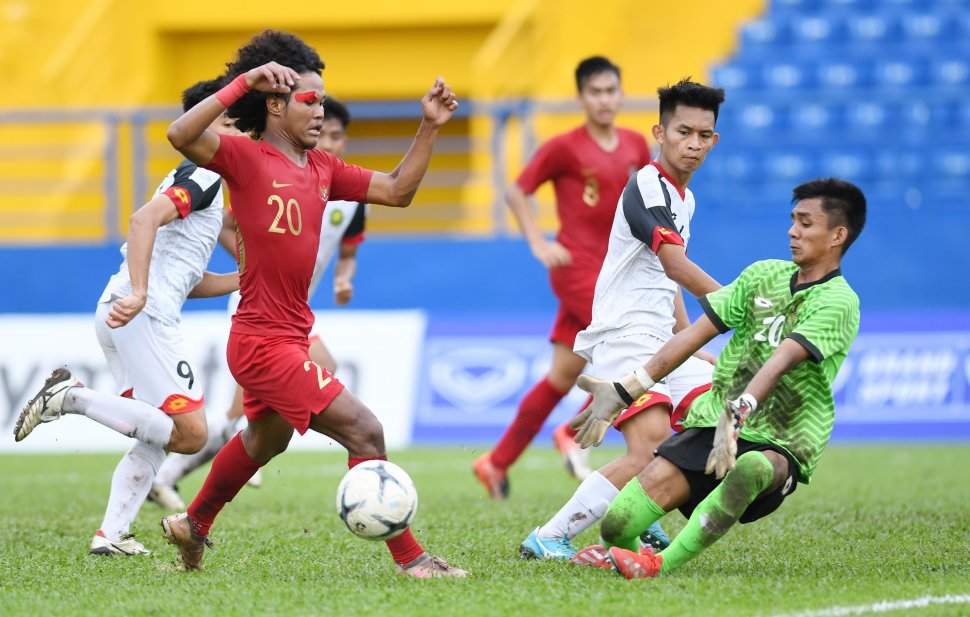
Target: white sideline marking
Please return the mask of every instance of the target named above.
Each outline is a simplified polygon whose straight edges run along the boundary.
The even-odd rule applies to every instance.
[[[928,596],[911,600],[885,601],[872,604],[847,607],[835,607],[827,609],[813,610],[796,613],[787,613],[776,617],[842,617],[872,613],[882,613],[893,611],[927,607],[938,604],[970,604],[970,595],[948,595],[944,596]]]

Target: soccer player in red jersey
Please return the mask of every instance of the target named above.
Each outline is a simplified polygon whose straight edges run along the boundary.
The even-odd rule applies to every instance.
[[[422,99],[423,118],[411,148],[391,173],[381,173],[346,164],[331,154],[315,149],[324,119],[323,61],[311,47],[292,34],[265,30],[241,49],[226,71],[232,83],[169,125],[168,137],[173,146],[198,165],[218,171],[228,184],[238,227],[241,303],[234,317],[226,354],[231,371],[245,392],[244,407],[249,425],[219,452],[198,495],[185,512],[161,520],[166,539],[178,548],[184,569],[200,569],[209,530],[219,512],[261,466],[286,449],[295,428],[301,434],[311,429],[329,436],[348,450],[350,468],[366,460],[386,458],[382,426],[373,413],[307,353],[314,318],[306,300],[317,253],[324,207],[331,198],[403,207],[409,205],[426,171],[438,131],[459,105],[449,86],[440,77]],[[426,553],[409,530],[387,542],[399,573],[416,577],[465,576],[466,572]],[[256,139],[222,138],[205,127],[228,107],[239,117],[237,126],[260,137]]]
[[[587,361],[573,352],[576,334],[590,325],[595,284],[606,253],[617,203],[630,175],[650,162],[650,152],[645,138],[637,132],[614,126],[614,120],[623,98],[619,68],[604,57],[596,56],[581,60],[575,71],[578,101],[587,117],[583,125],[553,138],[540,148],[507,192],[506,200],[515,216],[535,258],[548,268],[551,286],[560,304],[550,337],[553,347],[551,366],[546,376],[528,392],[521,402],[517,414],[494,449],[477,458],[473,470],[493,499],[505,499],[509,493],[507,470],[529,445],[555,407],[575,384]],[[547,240],[537,227],[529,197],[546,181],[553,181],[560,228],[556,240]],[[588,453],[573,442],[576,432],[563,423],[554,434],[555,445],[562,452],[567,469],[581,481],[589,474]]]

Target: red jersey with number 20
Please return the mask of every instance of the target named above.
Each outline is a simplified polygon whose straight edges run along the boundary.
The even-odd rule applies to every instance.
[[[237,225],[241,301],[233,320],[233,331],[239,334],[308,337],[315,319],[308,305],[308,291],[315,265],[324,210],[329,199],[364,202],[373,172],[344,162],[331,154],[312,149],[307,152],[307,163],[302,168],[269,143],[243,137],[221,136],[219,148],[211,161],[203,166],[220,174],[228,184]]]

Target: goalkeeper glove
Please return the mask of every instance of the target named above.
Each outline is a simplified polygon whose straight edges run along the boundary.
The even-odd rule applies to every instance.
[[[731,470],[735,467],[738,435],[746,417],[757,409],[758,402],[752,395],[745,393],[736,399],[728,401],[719,419],[715,434],[712,448],[705,469],[706,474],[714,473],[716,479],[721,479]]]
[[[570,426],[578,431],[574,440],[584,448],[600,445],[609,427],[622,411],[656,384],[642,367],[622,378],[619,382],[610,382],[585,375],[579,376],[578,387],[592,395],[593,400],[587,407],[570,421]]]

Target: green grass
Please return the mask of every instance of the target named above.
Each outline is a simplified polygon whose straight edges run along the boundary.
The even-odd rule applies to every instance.
[[[334,510],[334,492],[345,467],[345,457],[336,453],[286,453],[267,467],[264,488],[246,489],[223,512],[212,533],[216,548],[207,552],[202,573],[175,572],[173,549],[163,542],[157,525],[162,512],[152,504],[145,504],[132,530],[154,554],[144,559],[87,557],[88,542],[100,523],[116,455],[0,455],[0,530],[0,615],[453,615],[771,615],[923,597],[970,594],[970,447],[879,447],[833,447],[826,453],[811,487],[801,485],[776,514],[754,524],[736,527],[716,546],[668,578],[629,582],[611,573],[552,562],[527,562],[518,558],[517,545],[533,527],[546,521],[571,494],[576,485],[564,475],[553,450],[531,449],[512,471],[512,497],[505,503],[490,502],[469,471],[477,451],[469,449],[416,449],[391,455],[415,478],[422,500],[413,530],[427,548],[473,573],[469,580],[416,581],[396,576],[384,545],[356,539],[342,525]],[[970,615],[970,604],[949,604],[915,610],[920,615]],[[199,473],[183,482],[183,495],[193,496],[204,477]],[[685,521],[678,512],[662,520],[668,531],[677,532]],[[597,451],[593,463],[601,464],[617,451]],[[579,538],[579,545],[596,541],[596,528]]]

